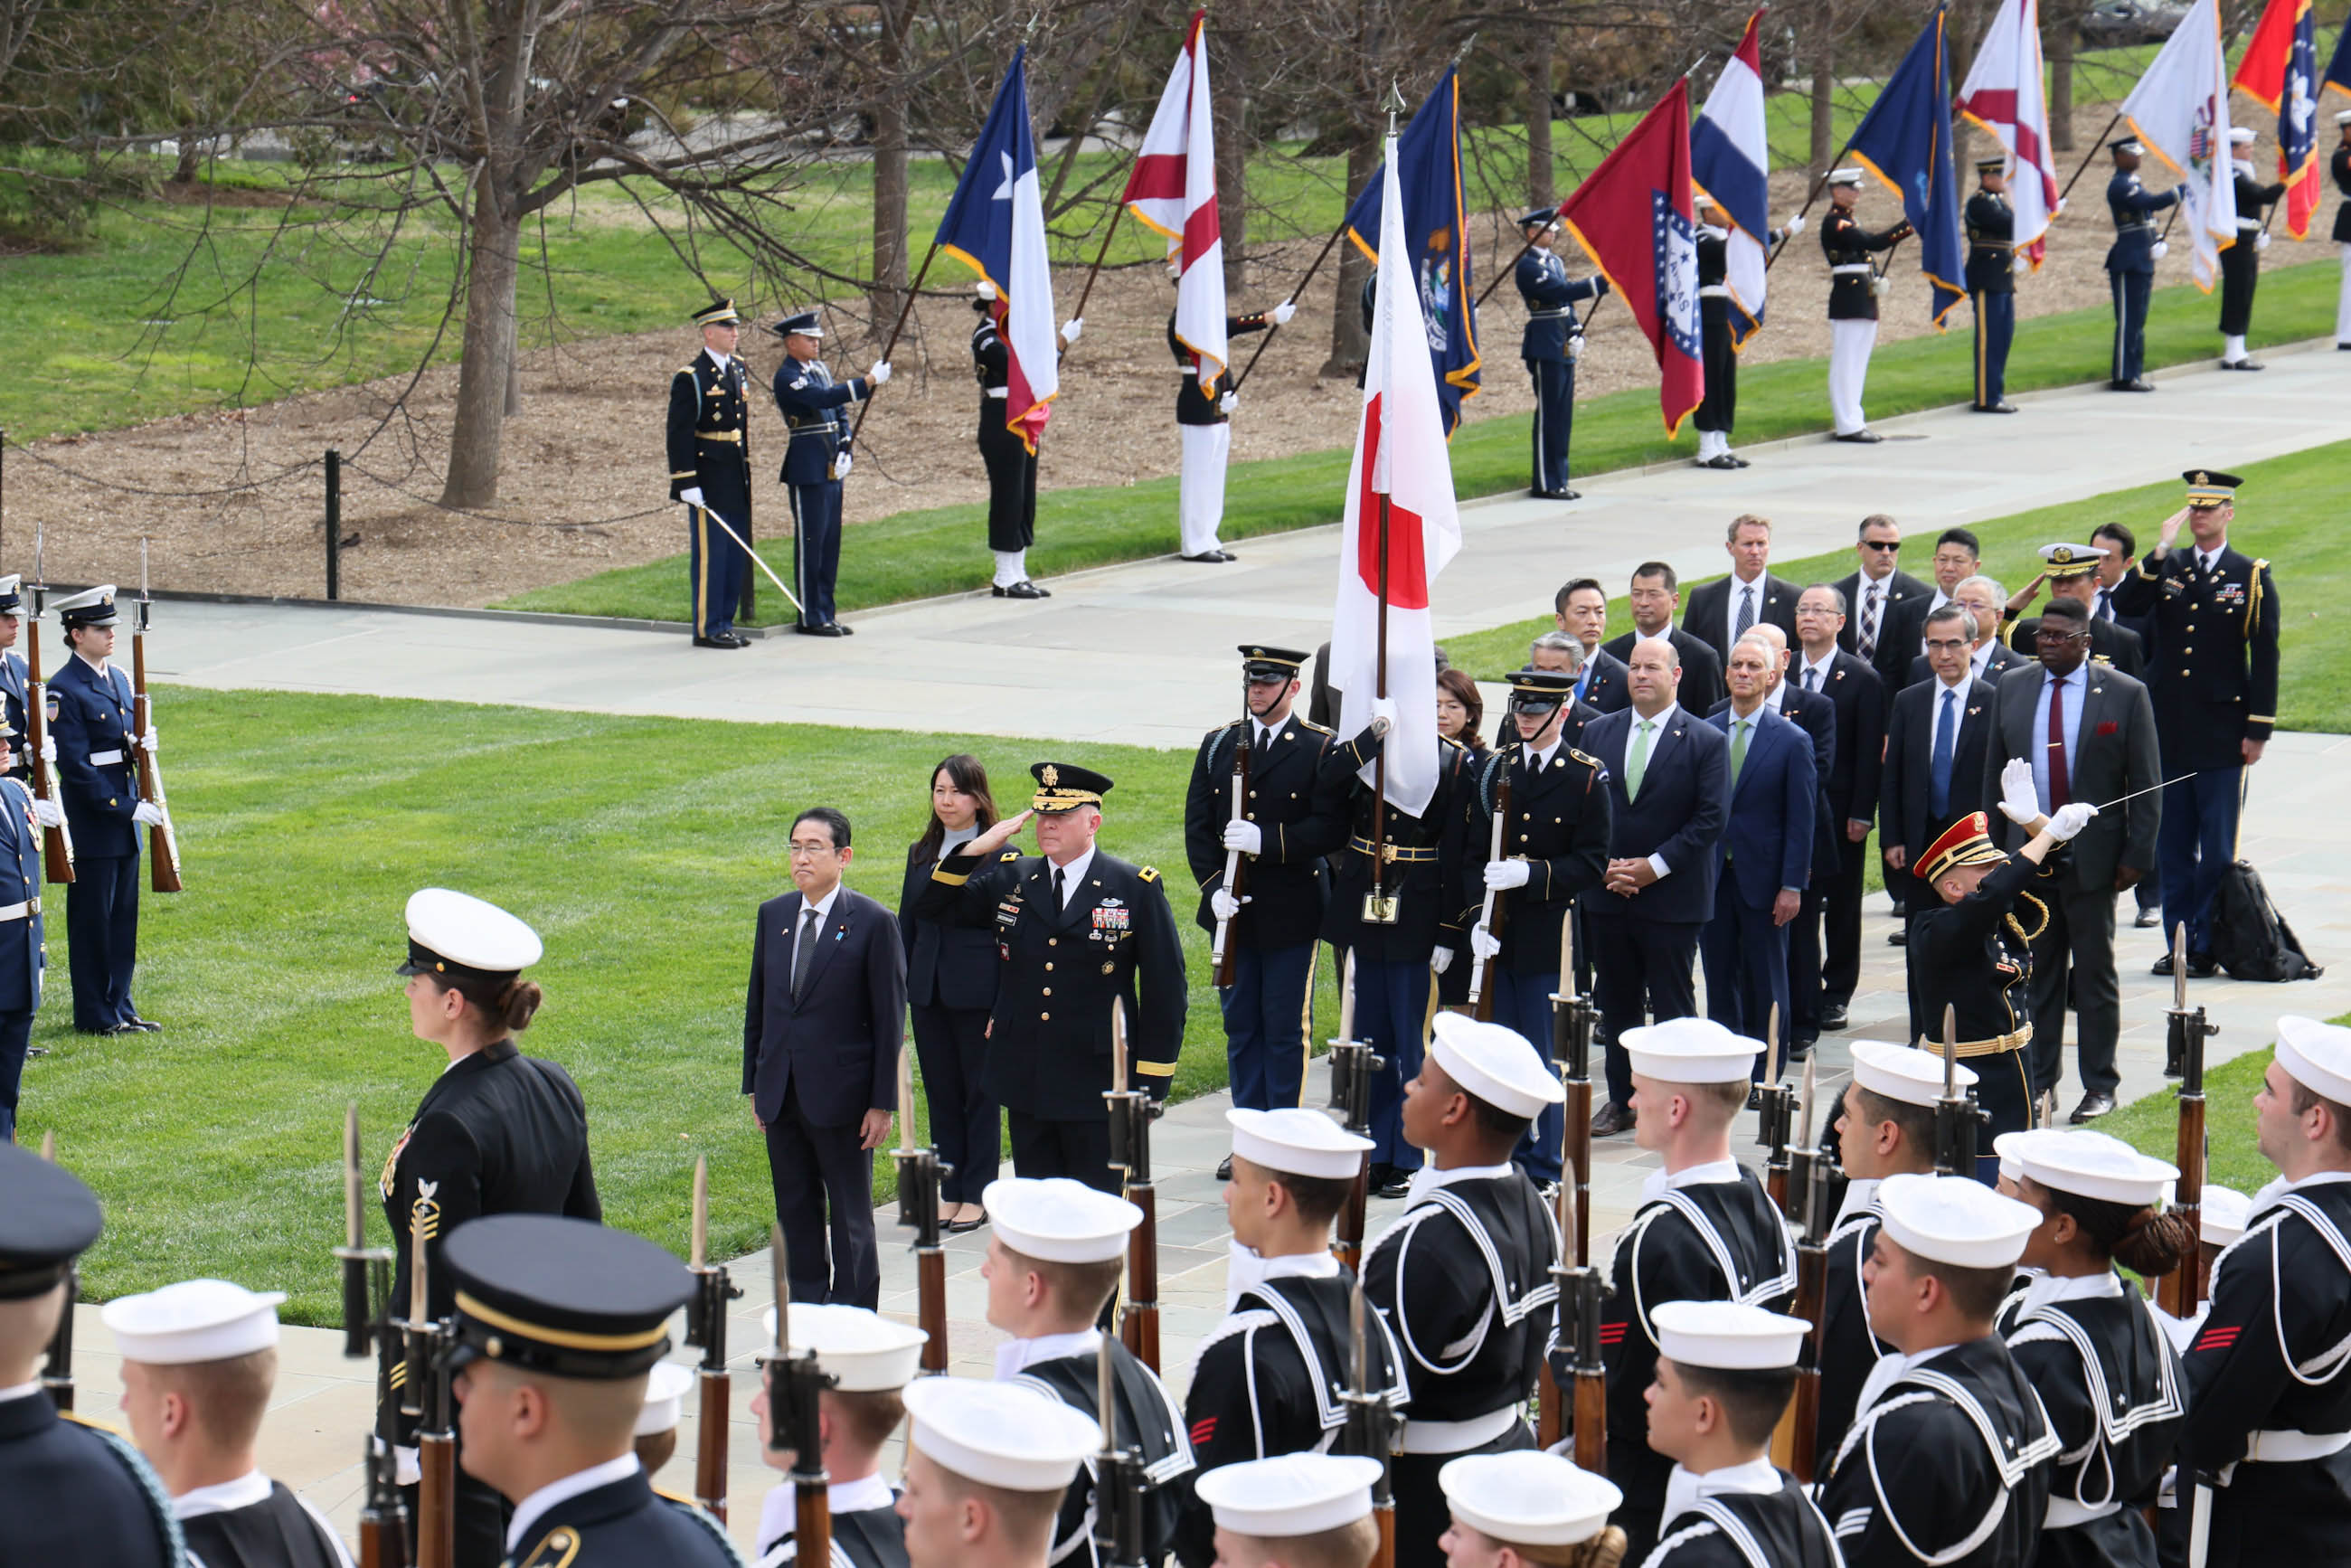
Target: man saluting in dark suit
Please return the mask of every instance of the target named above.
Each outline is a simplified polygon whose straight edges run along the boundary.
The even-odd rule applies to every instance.
[[[851,822],[835,808],[819,807],[801,811],[789,831],[789,865],[797,891],[766,902],[759,910],[746,1007],[743,1086],[768,1145],[777,1214],[789,1245],[792,1300],[878,1306],[878,1254],[872,1219],[872,1155],[889,1133],[905,1009],[905,957],[895,919],[881,903],[843,887],[841,878],[852,856]]]
[[[1926,643],[1932,676],[1896,694],[1889,721],[1882,780],[1881,842],[1890,884],[1907,882],[1906,907],[1914,914],[1940,905],[1940,896],[1917,878],[1917,856],[1955,821],[1983,807],[1984,762],[1994,689],[1971,674],[1970,654],[1974,644],[1970,612],[1954,601],[1939,607],[1926,618]],[[1922,1032],[1914,967],[1911,988],[1913,1040]]]

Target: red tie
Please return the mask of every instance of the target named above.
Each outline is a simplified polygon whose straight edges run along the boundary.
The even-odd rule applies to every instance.
[[[2049,807],[2053,810],[2070,802],[2070,785],[2064,738],[2064,679],[2054,679],[2051,684],[2047,742],[2048,747],[2047,774],[2050,794]]]

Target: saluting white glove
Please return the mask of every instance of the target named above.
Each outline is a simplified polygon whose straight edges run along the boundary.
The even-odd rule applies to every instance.
[[[31,810],[34,820],[40,825],[46,828],[62,827],[65,822],[65,815],[59,803],[52,800],[45,800],[36,797],[31,801]]]
[[[2168,241],[2159,239],[2151,245],[2150,255],[2151,259],[2160,259],[2168,255]]]
[[[2074,802],[2061,807],[2051,818],[2044,831],[2053,839],[2061,842],[2068,841],[2078,834],[2098,812],[2097,806],[2085,802]]]
[[[1229,922],[1235,918],[1242,906],[1252,901],[1249,896],[1237,898],[1221,886],[1210,894],[1210,909],[1214,917],[1220,922]]]
[[[1065,324],[1061,329],[1061,340],[1064,345],[1074,344],[1080,338],[1083,327],[1082,318],[1076,318]]]
[[[1530,881],[1530,864],[1522,860],[1506,859],[1488,862],[1483,869],[1483,879],[1486,889],[1498,892],[1521,888]]]
[[[2269,247],[2272,236],[2266,230],[2257,233],[2254,246],[2255,251],[2264,250]]]
[[[1228,851],[1238,851],[1249,855],[1257,855],[1261,852],[1262,837],[1261,829],[1255,822],[1240,819],[1233,819],[1226,823],[1222,835],[1222,847]]]
[[[690,486],[682,491],[678,497],[680,502],[688,506],[699,507],[704,505],[703,492],[699,486]]]
[[[45,734],[40,747],[41,756],[43,760],[53,765],[57,759],[56,745],[53,736]]]
[[[1220,394],[1217,401],[1217,409],[1220,413],[1229,415],[1238,405],[1238,393],[1229,391]]]
[[[1384,737],[1394,730],[1397,716],[1397,708],[1394,698],[1374,698],[1373,705],[1372,726],[1376,737]]]
[[[141,747],[152,756],[157,752],[159,741],[159,731],[152,726],[140,737],[139,744]]]
[[[2001,776],[2001,797],[1998,809],[2010,821],[2027,827],[2041,817],[2032,764],[2025,758],[2012,758],[2003,766]]]
[[[1293,301],[1286,299],[1276,305],[1271,313],[1272,320],[1276,326],[1286,325],[1296,314],[1296,307]]]
[[[893,373],[893,368],[886,360],[877,361],[869,369],[867,379],[871,386],[877,387],[887,383]]]
[[[1439,946],[1433,950],[1431,957],[1431,967],[1435,975],[1441,977],[1446,973],[1454,958],[1454,952],[1449,948]]]
[[[1783,234],[1791,238],[1803,232],[1808,221],[1804,214],[1799,213],[1790,218],[1783,227]]]
[[[165,826],[166,819],[162,809],[152,802],[141,800],[134,806],[132,816],[134,823],[153,827]]]

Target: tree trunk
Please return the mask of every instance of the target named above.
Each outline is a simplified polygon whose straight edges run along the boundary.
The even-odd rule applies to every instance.
[[[2078,21],[2072,6],[2062,6],[2043,18],[2043,50],[2050,75],[2048,110],[2051,145],[2053,152],[2071,152],[2076,148],[2073,130],[2074,71]]]
[[[1529,50],[1526,115],[1528,189],[1533,206],[1551,206],[1556,204],[1552,110],[1554,49],[1554,33],[1549,26],[1538,26]]]
[[[1217,155],[1217,216],[1222,249],[1227,300],[1238,303],[1248,298],[1247,212],[1248,99],[1249,78],[1248,49],[1235,6],[1224,14],[1237,25],[1230,30],[1209,32],[1210,70]]]
[[[179,141],[179,151],[173,173],[170,177],[170,183],[184,186],[192,185],[198,177],[204,142],[197,132],[192,129],[183,132]]]
[[[1825,3],[1819,6],[1813,46],[1813,68],[1811,86],[1810,160],[1815,183],[1827,172],[1835,154],[1834,108],[1835,74],[1834,7]]]
[[[1353,375],[1364,367],[1368,353],[1368,336],[1363,327],[1360,300],[1361,291],[1374,270],[1371,263],[1354,245],[1342,237],[1335,247],[1338,262],[1330,357],[1318,373],[1324,377]],[[1348,151],[1346,189],[1350,195],[1365,189],[1380,162],[1381,140],[1366,129]]]
[[[496,499],[503,426],[514,360],[516,297],[520,235],[520,223],[500,198],[496,179],[486,171],[479,177],[467,245],[468,278],[458,393],[449,465],[440,504],[454,507],[480,507]]]
[[[903,308],[908,283],[906,240],[908,186],[907,120],[903,84],[904,50],[910,0],[884,0],[880,11],[881,29],[877,45],[883,75],[872,98],[872,287],[869,292],[873,334],[877,340],[886,335]]]

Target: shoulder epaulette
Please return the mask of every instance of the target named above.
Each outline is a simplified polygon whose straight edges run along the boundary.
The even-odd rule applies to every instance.
[[[1599,759],[1574,747],[1567,747],[1568,755],[1573,759],[1597,770],[1604,770],[1604,765]]]
[[[1438,738],[1441,747],[1449,747],[1457,750],[1467,750],[1460,742],[1439,735]]]
[[[1217,727],[1207,733],[1212,736],[1221,735],[1240,726],[1244,721],[1237,717]]]
[[[519,1560],[519,1568],[568,1568],[580,1552],[582,1539],[579,1531],[568,1526],[558,1526],[540,1538],[528,1555]]]
[[[1146,883],[1155,882],[1159,879],[1160,873],[1155,867],[1145,865],[1138,868],[1138,875],[1141,880]]]
[[[1302,727],[1325,736],[1335,736],[1335,730],[1330,727],[1319,724],[1310,719],[1295,716],[1292,720]]]
[[[684,375],[692,375],[695,373],[694,365],[690,363],[681,368],[674,374]]]

